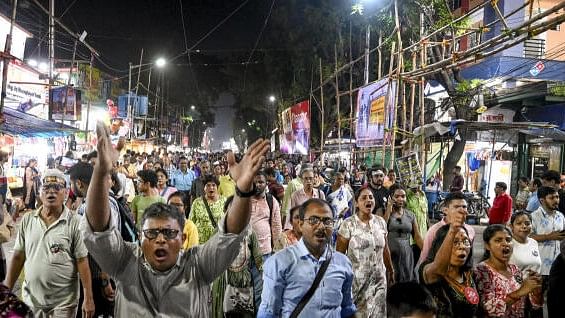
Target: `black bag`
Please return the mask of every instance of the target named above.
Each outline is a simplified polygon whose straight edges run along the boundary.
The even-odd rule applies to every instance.
[[[122,199],[118,199],[113,196],[109,197],[114,200],[118,207],[120,218],[121,230],[120,230],[123,240],[127,242],[136,242],[140,239],[135,225],[133,221],[131,211],[128,205]]]

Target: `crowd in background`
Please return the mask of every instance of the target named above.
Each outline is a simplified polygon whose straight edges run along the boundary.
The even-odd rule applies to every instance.
[[[543,308],[556,318],[559,299],[564,299],[565,254],[565,220],[563,216],[565,176],[550,170],[540,179],[519,178],[517,194],[509,196],[506,183],[497,182],[495,203],[489,212],[489,225],[479,238],[472,227],[466,224],[468,202],[461,191],[460,169],[454,169],[455,177],[443,207],[443,218],[435,224],[430,223],[428,203],[422,186],[404,187],[393,170],[377,166],[368,168],[361,166],[350,171],[320,162],[300,162],[298,158],[268,157],[254,179],[254,193],[250,201],[251,217],[249,229],[235,261],[212,283],[210,307],[213,317],[236,316],[269,317],[274,313],[285,312],[284,295],[279,295],[280,260],[272,256],[308,239],[323,238],[324,232],[303,233],[304,223],[328,232],[330,250],[346,255],[352,273],[351,300],[359,317],[381,317],[388,316],[402,316],[420,311],[424,315],[442,317],[543,317]],[[225,153],[197,155],[162,151],[149,154],[126,151],[115,161],[111,176],[111,208],[118,212],[122,236],[133,241],[140,239],[145,211],[155,204],[174,206],[184,220],[182,249],[187,251],[210,240],[218,231],[218,225],[236,191],[236,183],[231,177]],[[84,214],[86,195],[97,158],[95,151],[77,158],[79,162],[70,167],[63,165],[63,157],[52,160],[48,171],[38,172],[36,160],[30,160],[25,170],[23,198],[13,201],[13,215],[16,219],[44,204],[45,193],[55,188],[46,177],[60,176],[52,171],[57,169],[70,190],[65,202],[66,209],[80,216]],[[95,315],[111,316],[116,295],[113,277],[104,271],[89,257]],[[307,218],[301,208],[311,199],[324,200],[332,210],[332,219]],[[484,257],[478,265],[472,262],[472,241],[483,239],[485,248]],[[16,249],[24,249],[24,234],[19,234]],[[14,277],[8,277],[8,287],[13,287]],[[25,302],[32,307],[36,304],[32,301]],[[428,187],[439,181],[430,180]],[[272,300],[282,298],[282,304]]]

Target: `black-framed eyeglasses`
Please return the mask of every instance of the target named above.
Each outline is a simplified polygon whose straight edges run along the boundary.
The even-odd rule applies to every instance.
[[[176,238],[179,232],[179,230],[175,229],[170,229],[164,228],[166,229],[147,229],[142,231],[145,237],[148,239],[152,240],[157,238],[159,234],[163,234],[164,238],[168,240],[171,240]]]
[[[55,190],[56,192],[60,191],[65,188],[65,185],[60,183],[47,183],[42,185],[42,191],[46,192],[50,190]]]
[[[321,218],[316,216],[312,216],[310,217],[305,219],[310,225],[315,226],[322,222],[322,224],[326,227],[333,227],[334,223],[334,222],[333,218],[328,217],[324,218]]]

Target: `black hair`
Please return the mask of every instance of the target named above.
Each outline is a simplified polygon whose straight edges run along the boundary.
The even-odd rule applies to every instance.
[[[161,173],[165,175],[166,179],[169,179],[168,173],[166,172],[167,171],[161,168],[157,168],[155,171],[156,174],[160,172]]]
[[[389,187],[388,192],[391,195],[389,196],[394,196],[394,193],[398,190],[400,190],[405,191],[404,187],[401,185],[397,183],[393,184]]]
[[[333,209],[327,201],[317,198],[311,198],[304,202],[300,207],[299,213],[301,221],[302,220],[304,220],[306,211],[310,205],[327,206],[332,214],[333,217]]]
[[[539,178],[535,178],[532,182],[532,184],[539,188],[540,187],[543,185],[541,179]]]
[[[289,211],[289,217],[292,222],[293,216],[294,215],[298,212],[299,214],[300,206],[294,206],[296,207],[292,207]]]
[[[432,242],[432,244],[430,248],[429,253],[426,259],[426,262],[433,262],[436,256],[436,255],[444,241],[450,228],[450,224],[445,224],[437,230],[436,235]],[[460,269],[460,274],[467,271],[472,270],[473,266],[473,249],[471,245],[469,253],[465,262]],[[465,232],[468,238],[470,239],[467,229],[465,227],[461,227]]]
[[[507,189],[507,184],[504,182],[496,182],[495,185],[495,187],[498,187],[502,188],[505,192]]]
[[[546,196],[552,194],[557,193],[557,191],[555,188],[546,186],[543,186],[538,189],[537,194],[539,200],[544,199],[545,199]]]
[[[84,183],[89,184],[91,180],[93,173],[93,167],[91,164],[83,162],[78,162],[72,166],[69,170],[69,175],[71,180],[79,180]]]
[[[87,160],[89,160],[93,158],[97,158],[97,150],[94,150],[87,155]]]
[[[184,192],[180,191],[177,191],[169,195],[168,200],[167,198],[167,203],[170,202],[171,198],[175,197],[179,197],[184,204],[186,197],[186,196]]]
[[[118,193],[121,189],[122,188],[121,183],[116,172],[112,172],[111,175],[111,179],[113,183],[113,184],[111,187],[112,192],[117,195]]]
[[[149,182],[151,187],[157,187],[158,178],[157,177],[156,173],[152,170],[141,170],[137,172],[137,174],[143,181],[148,182]]]
[[[276,175],[275,169],[271,168],[272,167],[268,167],[263,170],[265,171],[263,171],[266,176],[275,177]]]
[[[183,231],[185,223],[185,217],[179,211],[177,207],[163,203],[154,203],[147,208],[144,212],[141,223],[142,228],[145,220],[153,218],[162,219],[170,218],[175,220],[178,222],[181,232]]]
[[[210,174],[206,174],[208,175],[203,176],[202,183],[204,187],[207,183],[213,182],[212,183],[216,184],[216,186],[219,186],[220,183],[218,179],[215,175]]]
[[[508,229],[505,225],[499,224],[492,224],[486,227],[483,233],[483,240],[485,244],[486,245],[494,236],[497,232],[506,231],[512,238],[512,234],[509,228]],[[482,257],[481,261],[484,261],[490,258],[490,251],[485,248],[484,251],[483,257]]]
[[[367,190],[371,192],[372,193],[371,189],[367,186],[365,185],[363,186],[357,190],[354,194],[354,198],[355,202],[358,201],[359,198],[361,193],[363,190]]]
[[[527,177],[523,176],[522,176],[517,180],[522,181],[526,183],[529,183],[529,179]]]
[[[513,225],[516,219],[521,216],[526,215],[530,221],[531,223],[532,219],[532,218],[530,214],[525,211],[516,211],[511,217],[510,224],[512,224]]]
[[[449,206],[453,200],[463,200],[467,201],[467,200],[465,196],[462,192],[451,192],[445,197],[444,202],[444,206]]]
[[[437,305],[430,291],[422,284],[415,282],[401,282],[393,285],[388,289],[386,297],[387,307],[387,317],[392,318],[397,318],[409,316],[420,313],[424,314],[437,312]]]
[[[561,183],[560,182],[560,174],[558,171],[552,170],[548,170],[542,175],[541,179],[544,180],[549,181],[553,181],[557,184]]]
[[[267,178],[267,176],[265,172],[263,171],[258,171],[255,176],[255,177],[259,176],[263,176],[266,180]]]

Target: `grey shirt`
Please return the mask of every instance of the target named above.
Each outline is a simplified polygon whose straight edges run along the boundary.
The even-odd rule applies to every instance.
[[[141,249],[138,245],[124,241],[112,222],[108,230],[104,232],[93,232],[85,217],[81,225],[83,229],[85,243],[90,253],[103,270],[111,275],[117,281],[117,291],[115,303],[115,317],[209,317],[210,283],[228,268],[238,254],[239,247],[247,232],[247,227],[238,235],[225,232],[225,216],[218,224],[220,230],[203,245],[196,246],[180,254],[176,265],[167,272],[159,272],[152,269],[146,262]]]

